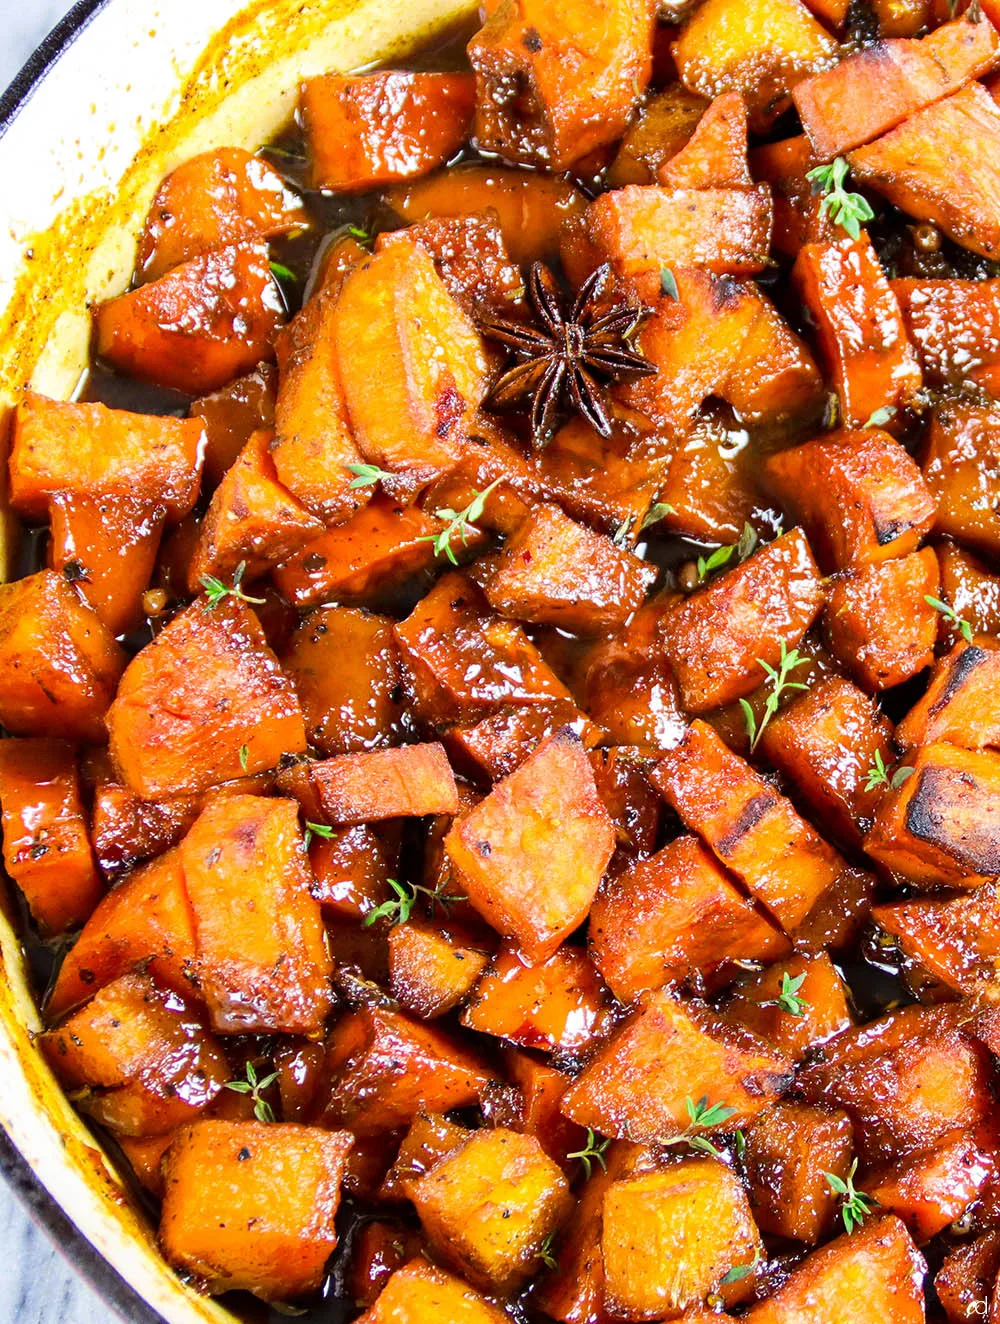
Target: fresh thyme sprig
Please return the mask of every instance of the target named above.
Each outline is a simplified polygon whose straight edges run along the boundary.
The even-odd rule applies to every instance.
[[[200,582],[207,600],[204,610],[210,610],[228,597],[250,604],[262,604],[266,599],[248,596],[241,587],[246,568],[246,561],[241,561],[235,570],[232,585],[228,585],[215,576],[205,575],[201,577]]]
[[[238,749],[238,756],[241,768],[244,773],[247,772],[249,757],[249,747],[244,744]]]
[[[555,1269],[557,1266],[557,1259],[553,1251],[555,1236],[555,1228],[546,1235],[536,1256],[548,1269]]]
[[[876,751],[873,765],[867,769],[867,780],[865,788],[868,792],[880,786],[884,786],[893,789],[899,789],[912,773],[916,770],[911,766],[901,766],[890,775],[885,764],[881,751]]]
[[[307,820],[305,823],[304,838],[304,848],[308,848],[314,836],[325,840],[329,840],[335,838],[337,834],[336,829],[329,825],[312,822]]]
[[[806,972],[793,978],[786,970],[782,975],[781,991],[775,1000],[762,1002],[760,1006],[775,1006],[789,1014],[799,1017],[804,1015],[810,1004],[798,996],[806,977]]]
[[[589,1179],[592,1174],[592,1163],[599,1163],[603,1170],[607,1170],[605,1154],[611,1142],[609,1138],[599,1138],[592,1128],[587,1128],[587,1134],[586,1143],[581,1150],[568,1154],[567,1158],[579,1159],[584,1170],[585,1176]]]
[[[652,525],[657,523],[667,515],[674,513],[674,508],[669,502],[655,502],[649,509],[643,518],[640,527],[640,532],[644,531]]]
[[[679,299],[679,294],[675,276],[669,267],[662,266],[660,273],[660,282],[661,292],[667,297],[675,301]]]
[[[869,1196],[856,1190],[853,1179],[857,1170],[858,1160],[854,1158],[846,1180],[831,1172],[824,1172],[823,1175],[831,1189],[842,1198],[841,1214],[846,1232],[850,1234],[862,1224],[876,1202]]]
[[[697,558],[697,567],[699,582],[704,582],[710,573],[728,564],[735,556],[738,563],[745,561],[756,549],[759,543],[758,535],[750,523],[745,523],[739,538],[735,543],[722,546],[714,550],[707,558],[701,557]]]
[[[224,1087],[237,1093],[252,1096],[254,1115],[258,1121],[266,1123],[275,1123],[275,1114],[270,1104],[262,1096],[262,1092],[277,1079],[278,1072],[273,1072],[263,1078],[259,1078],[253,1062],[246,1062],[245,1079],[226,1082]]]
[[[452,904],[466,900],[462,895],[444,893],[439,889],[431,889],[418,884],[402,883],[390,878],[387,882],[394,893],[394,897],[382,903],[365,916],[362,927],[370,927],[381,919],[389,919],[393,927],[407,922],[410,918],[419,895],[424,895],[429,899],[432,911],[439,903],[446,913]]]
[[[971,624],[966,620],[958,615],[954,607],[931,595],[924,595],[925,602],[939,612],[953,627],[957,628],[965,642],[971,644],[973,640],[973,630]]]
[[[705,1136],[697,1133],[702,1130],[719,1126],[735,1113],[735,1109],[720,1103],[710,1104],[707,1095],[695,1102],[689,1095],[685,1099],[685,1107],[690,1122],[685,1130],[662,1142],[666,1147],[684,1143],[691,1148],[718,1158],[722,1157],[720,1150]]]
[[[762,1257],[758,1247],[755,1251],[753,1260],[747,1264],[737,1265],[728,1270],[719,1280],[719,1285],[728,1285],[742,1280],[751,1275],[757,1269]]]
[[[448,521],[446,527],[438,534],[426,535],[417,540],[432,542],[436,556],[444,555],[457,567],[458,562],[452,547],[452,538],[456,535],[460,536],[463,545],[467,545],[469,533],[479,532],[474,523],[481,518],[484,512],[486,499],[493,490],[504,480],[501,476],[480,492],[476,493],[467,507],[460,512],[449,508],[438,509],[434,513],[436,518]]]
[[[393,477],[392,473],[383,469],[376,465],[367,463],[357,463],[346,466],[355,476],[350,485],[350,489],[357,489],[373,485]]]
[[[883,406],[873,412],[863,426],[864,428],[877,427],[882,427],[894,417],[898,411],[895,406]]]
[[[837,157],[832,163],[818,166],[808,172],[806,178],[811,182],[813,195],[823,195],[822,207],[829,215],[834,223],[841,226],[854,241],[860,238],[860,224],[874,219],[874,212],[864,195],[846,190],[845,185],[849,172],[849,164],[845,157]]]
[[[740,704],[743,712],[747,733],[750,738],[750,752],[754,752],[765,729],[778,710],[783,695],[788,691],[796,690],[801,691],[808,690],[809,683],[788,679],[795,669],[811,662],[810,658],[799,654],[798,648],[789,650],[783,637],[780,641],[780,659],[777,669],[758,657],[757,662],[765,671],[770,689],[759,726],[752,705],[745,699],[741,699]]]
[[[292,284],[297,284],[297,278],[294,272],[284,264],[272,260],[269,265],[272,274],[277,280]]]

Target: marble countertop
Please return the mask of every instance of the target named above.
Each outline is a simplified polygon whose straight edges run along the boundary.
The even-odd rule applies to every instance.
[[[76,1274],[44,1232],[35,1226],[15,1195],[0,1181],[0,1239],[4,1252],[4,1266],[0,1274],[0,1324],[92,1324],[109,1319],[109,1309]],[[8,85],[41,40],[71,6],[71,0],[0,0],[4,40],[0,44],[0,90]]]

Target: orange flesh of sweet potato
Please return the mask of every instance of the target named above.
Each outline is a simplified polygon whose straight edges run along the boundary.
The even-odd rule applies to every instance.
[[[387,880],[394,870],[394,852],[368,825],[356,825],[336,832],[331,839],[316,835],[308,850],[315,881],[311,891],[325,912],[347,919],[361,920],[382,901],[392,898]]]
[[[375,1303],[358,1319],[357,1324],[397,1324],[403,1318],[410,1324],[435,1324],[446,1319],[452,1324],[504,1324],[508,1316],[500,1308],[490,1303],[463,1280],[444,1271],[421,1257],[417,1257],[393,1273]]]
[[[817,408],[823,393],[822,377],[811,354],[802,340],[792,332],[773,304],[761,293],[759,297],[759,314],[739,349],[729,375],[717,392],[730,403],[742,422],[765,423],[809,413]]]
[[[136,255],[136,267],[145,280],[153,280],[175,266],[214,249],[250,239],[273,237],[309,225],[309,218],[300,200],[268,162],[238,147],[222,147],[190,158],[164,179],[151,205]]]
[[[658,168],[657,179],[660,184],[673,189],[704,189],[752,187],[747,158],[747,119],[746,106],[739,92],[727,92],[716,98],[704,112],[690,140]]]
[[[475,89],[471,75],[459,73],[407,72],[399,70],[348,76],[330,73],[307,79],[302,86],[300,108],[310,154],[310,187],[343,193],[361,192],[422,175],[445,163],[463,143],[471,126]]]
[[[604,1198],[612,1180],[605,1169],[597,1167],[582,1187],[576,1207],[565,1224],[565,1232],[559,1241],[556,1269],[543,1279],[535,1295],[536,1305],[548,1315],[564,1324],[607,1324],[610,1318],[604,1310],[604,1270],[601,1243]]]
[[[335,1224],[345,1160],[354,1139],[349,1134],[290,1124],[276,1126],[259,1123],[207,1120],[181,1131],[164,1158],[165,1190],[160,1226],[160,1243],[169,1263],[194,1275],[215,1291],[243,1288],[267,1299],[286,1300],[319,1289],[327,1260],[337,1244]]]
[[[948,742],[968,748],[978,748],[1000,745],[1000,708],[998,704],[998,684],[1000,680],[1000,650],[991,636],[983,636],[971,645],[962,640],[936,664],[925,693],[910,710],[897,728],[896,741],[904,749],[936,742]]]
[[[585,918],[614,847],[614,828],[597,792],[589,762],[578,738],[565,729],[548,739],[509,777],[495,786],[487,799],[454,824],[444,842],[460,890],[493,927],[514,941],[529,961],[544,961]]]
[[[489,964],[489,952],[470,945],[467,936],[453,929],[446,930],[431,924],[412,921],[396,925],[389,934],[389,980],[391,990],[404,1009],[423,1019],[434,1019],[445,1014],[467,1000],[480,975]]]
[[[662,420],[670,434],[669,441],[660,431],[651,435],[647,443],[652,459],[651,470],[658,475],[657,498],[671,508],[664,517],[661,528],[708,542],[735,542],[757,507],[759,497],[751,476],[752,454],[749,448],[730,449],[731,435],[720,409],[710,406],[696,417],[684,419],[674,409],[693,402],[672,394],[671,365],[657,376],[655,396],[645,402],[651,420]],[[689,376],[683,365],[680,373],[697,393],[709,382],[707,376],[698,385],[697,374]],[[728,391],[733,375],[717,383],[713,394]],[[708,371],[711,358],[700,363]],[[746,346],[753,333],[741,342]]]
[[[954,95],[909,117],[904,123],[871,144],[851,152],[848,157],[854,178],[880,193],[910,216],[934,223],[959,245],[990,259],[1000,254],[1000,221],[996,214],[995,200],[1000,183],[1000,109],[982,86],[973,82]]]
[[[754,692],[762,680],[761,660],[775,667],[780,660],[782,639],[789,650],[800,641],[823,605],[824,589],[806,538],[797,528],[757,551],[752,557],[694,594],[668,614],[663,623],[663,650],[675,673],[686,709],[700,714]]]
[[[1000,519],[998,515],[997,488],[1000,481],[1000,410],[955,402],[933,412],[922,461],[925,480],[937,503],[934,532],[957,539],[988,555],[1000,553]]]
[[[507,1077],[520,1096],[516,1117],[510,1119],[510,1128],[535,1136],[547,1154],[565,1169],[574,1161],[567,1157],[586,1145],[585,1132],[561,1113],[560,1105],[571,1080],[570,1076],[515,1048],[505,1050],[503,1059]]]
[[[773,455],[764,463],[765,476],[780,500],[802,523],[823,569],[848,569],[904,556],[913,551],[933,525],[937,505],[917,465],[899,443],[881,430],[869,427],[859,431],[838,431]]]
[[[393,1274],[423,1249],[423,1238],[419,1233],[399,1222],[384,1220],[373,1220],[361,1225],[354,1240],[348,1292],[357,1305],[362,1308],[371,1307]]]
[[[608,182],[612,188],[655,183],[659,169],[677,155],[691,139],[706,111],[711,103],[705,98],[689,92],[677,82],[647,97],[622,139],[607,175]]]
[[[837,1209],[837,1197],[824,1176],[829,1171],[846,1181],[851,1162],[853,1129],[847,1114],[840,1110],[816,1107],[801,1103],[778,1101],[756,1118],[747,1129],[744,1160],[753,1217],[763,1232],[815,1245],[832,1230]]]
[[[797,814],[792,805],[738,755],[731,751],[709,725],[695,720],[682,743],[658,765],[651,778],[690,829],[699,833],[719,858],[771,912],[787,932],[793,932],[827,888],[833,885],[846,867],[839,855]]]
[[[942,598],[952,606],[958,618],[968,621],[974,631],[1000,635],[1000,576],[991,573],[979,559],[949,543],[942,543],[935,549],[938,556]],[[954,645],[961,637],[960,630],[942,616],[939,622],[939,631],[942,642]]]
[[[904,953],[944,985],[958,992],[973,992],[995,980],[1000,952],[1000,899],[996,882],[989,882],[970,893],[949,898],[927,897],[892,902],[873,907],[872,920],[894,937]]]
[[[271,339],[283,319],[284,306],[270,268],[266,244],[252,241],[226,246],[187,261],[155,281],[97,306],[95,313],[96,350],[99,357],[126,375],[195,395],[212,391],[272,356]]]
[[[853,1022],[848,1004],[845,984],[825,951],[813,956],[797,954],[766,967],[757,974],[746,976],[737,983],[724,1009],[725,1018],[743,1026],[790,1057],[800,1059],[814,1046],[851,1027]],[[778,1004],[786,974],[791,981],[800,981],[795,997],[799,1000],[800,1011],[792,1012]]]
[[[18,512],[33,520],[45,519],[52,496],[98,499],[116,497],[165,508],[172,523],[191,511],[198,496],[206,435],[202,420],[149,416],[111,409],[99,403],[75,403],[53,400],[34,392],[26,392],[14,413],[9,464],[11,503]]]
[[[602,1134],[642,1142],[668,1138],[685,1129],[690,1121],[684,1099],[707,1098],[710,1103],[723,1103],[734,1111],[720,1126],[733,1131],[751,1119],[783,1091],[789,1079],[790,1061],[751,1034],[728,1026],[702,1004],[678,1001],[667,991],[646,995],[640,1009],[594,1057],[564,1095],[562,1109],[571,1119]]]
[[[0,742],[0,798],[4,866],[23,894],[35,921],[43,932],[59,933],[86,923],[105,890],[96,868],[84,814],[76,757],[71,746],[58,741],[9,739]]]
[[[277,374],[273,365],[265,362],[243,377],[193,402],[190,408],[190,417],[201,420],[205,428],[204,473],[206,483],[214,487],[232,465],[255,431],[273,428]]]
[[[443,1158],[457,1149],[471,1135],[468,1128],[448,1120],[445,1116],[433,1113],[420,1113],[414,1119],[399,1144],[396,1157],[387,1174],[380,1191],[380,1198],[390,1202],[401,1202],[408,1199],[407,1189],[410,1184],[424,1176]]]
[[[337,824],[361,823],[393,818],[456,813],[459,807],[456,784],[443,747],[437,742],[337,756],[311,765],[310,776],[328,821]]]
[[[310,894],[311,877],[302,848],[297,806],[292,801],[251,796],[234,796],[205,808],[180,846],[180,857],[193,916],[200,985],[215,1028],[224,1032],[286,1033],[317,1034],[331,1005],[330,964],[317,901]]]
[[[445,745],[459,770],[476,782],[495,781],[508,776],[527,759],[537,746],[567,725],[567,715],[563,704],[549,706],[536,705],[512,708],[494,713],[469,726],[450,726],[442,733]],[[604,738],[605,733],[581,715],[569,724],[588,750]]]
[[[879,1207],[889,1210],[903,1221],[918,1245],[923,1245],[961,1216],[983,1186],[996,1172],[995,1157],[977,1143],[976,1132],[967,1130],[947,1139],[930,1151],[909,1156],[890,1166],[868,1174],[862,1184],[863,1190],[876,1200]]]
[[[828,242],[839,237],[820,196],[814,194],[807,174],[817,163],[808,140],[804,134],[755,147],[749,157],[753,178],[771,185],[774,212],[773,247],[793,260],[804,245]]]
[[[824,892],[795,932],[796,947],[801,951],[815,954],[821,950],[844,951],[859,940],[869,917],[877,888],[877,881],[874,875],[858,868],[850,867],[842,872],[831,887]]]
[[[981,384],[996,397],[1000,394],[1000,280],[968,281],[899,279],[891,283],[902,311],[908,332],[918,353],[926,380],[931,385],[959,385],[967,379]]]
[[[501,318],[518,317],[524,310],[525,288],[521,269],[510,259],[498,224],[491,216],[474,216],[435,218],[412,225],[403,232],[403,242],[415,241],[430,254],[440,277],[454,300],[471,317],[492,315]],[[379,249],[394,241],[389,235],[378,240]]]
[[[751,960],[773,960],[790,953],[790,944],[779,928],[748,901],[697,838],[682,835],[650,858],[641,860],[607,881],[596,897],[589,918],[590,943],[594,961],[619,1000],[633,1003],[642,992],[680,981],[697,971],[708,970],[730,957]]]
[[[241,603],[227,598],[211,608],[203,597],[188,607],[133,659],[126,671],[107,717],[112,757],[126,787],[149,799],[208,789],[211,785],[275,766],[282,754],[303,752],[306,742],[302,714],[292,686],[266,644],[256,616]]]

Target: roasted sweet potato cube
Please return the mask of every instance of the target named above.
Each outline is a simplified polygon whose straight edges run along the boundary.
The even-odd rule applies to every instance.
[[[95,311],[96,352],[115,369],[130,376],[195,395],[212,391],[272,356],[271,339],[283,319],[284,306],[269,264],[267,245],[252,241],[221,247],[182,264],[155,281],[98,305]]]
[[[251,239],[272,237],[309,226],[309,218],[300,200],[268,162],[239,147],[222,147],[189,158],[164,178],[151,205],[137,250],[136,265],[144,280],[153,280],[173,267],[213,249]]]
[[[872,1219],[853,1234],[846,1234],[808,1256],[771,1298],[753,1306],[743,1318],[750,1324],[864,1324],[873,1319],[885,1320],[887,1324],[921,1324],[924,1319],[924,1296],[922,1286],[925,1263],[902,1223],[893,1216]]]
[[[670,508],[663,518],[661,529],[707,542],[734,543],[759,506],[759,491],[752,475],[755,459],[752,448],[728,449],[729,431],[722,410],[711,406],[686,422],[676,419],[680,431],[668,441],[660,434],[650,439],[650,448],[655,448],[659,478],[656,497]],[[668,413],[683,399],[658,394],[650,410],[650,417],[666,418],[659,405],[665,399]],[[712,394],[728,389],[720,381]],[[667,378],[656,378],[665,387],[669,385]],[[672,432],[674,425],[668,421],[666,425]]]
[[[434,1019],[452,1010],[467,999],[480,976],[489,963],[489,952],[483,945],[473,946],[471,936],[423,922],[412,921],[394,926],[388,938],[390,988],[402,1007],[422,1019]]]
[[[607,1318],[604,1308],[604,1271],[601,1238],[604,1198],[612,1180],[604,1168],[596,1168],[581,1190],[576,1208],[565,1224],[565,1231],[559,1240],[556,1269],[544,1278],[535,1293],[536,1305],[548,1315],[564,1324],[585,1320],[603,1321]]]
[[[967,620],[974,631],[1000,635],[1000,576],[991,573],[979,559],[950,543],[942,543],[935,549],[938,556],[942,599],[953,607],[957,620]],[[939,621],[940,636],[946,642],[955,644],[961,636],[960,627],[942,615]]]
[[[913,552],[934,523],[936,503],[918,468],[903,447],[888,434],[870,426],[860,431],[839,431],[773,455],[765,463],[765,475],[783,504],[801,521],[822,567],[827,571],[874,564]]]
[[[873,908],[872,919],[894,938],[906,956],[947,987],[959,992],[973,993],[995,980],[1000,951],[1000,901],[997,882],[989,882],[971,892],[948,898],[929,897],[890,902]]]
[[[717,392],[730,403],[742,421],[754,423],[775,422],[784,418],[797,418],[817,410],[823,395],[822,377],[811,354],[801,339],[793,333],[775,307],[764,295],[759,294],[759,315],[740,347],[730,373]]]
[[[211,607],[204,597],[190,605],[132,660],[125,672],[107,719],[112,759],[126,786],[148,799],[204,790],[215,784],[275,766],[283,753],[302,753],[307,746],[302,715],[294,689],[266,643],[257,617],[242,603],[229,597]]]
[[[164,1186],[161,1165],[163,1157],[175,1137],[175,1132],[169,1132],[163,1135],[148,1137],[127,1137],[119,1134],[115,1137],[117,1145],[122,1151],[138,1183],[158,1200],[162,1200]]]
[[[832,64],[836,60],[837,44],[800,0],[749,0],[736,10],[725,0],[707,0],[688,20],[672,48],[681,82],[690,90],[711,98],[729,90],[741,91],[747,103],[753,129],[766,129],[788,104],[788,94],[804,78]]]
[[[652,856],[609,878],[600,889],[589,914],[590,947],[596,964],[619,1000],[633,1003],[642,992],[680,981],[699,971],[708,971],[729,958],[770,961],[788,953],[791,945],[776,924],[755,908],[696,838],[682,835]]]
[[[311,878],[302,848],[297,806],[293,801],[252,796],[234,796],[206,807],[179,847],[194,922],[200,986],[215,1028],[224,1032],[318,1034],[331,1004],[330,963],[318,904],[310,893]]]
[[[869,917],[878,887],[875,875],[858,868],[850,867],[841,872],[832,886],[824,892],[794,933],[797,950],[813,954],[826,950],[842,952],[854,946],[860,939]]]
[[[447,161],[464,142],[472,123],[475,90],[471,74],[387,70],[357,75],[324,74],[306,80],[302,85],[300,109],[310,152],[310,187],[342,193],[361,192],[426,174]]]
[[[853,1023],[844,982],[827,954],[823,952],[812,957],[796,953],[738,981],[724,1009],[726,1018],[749,1029],[761,1039],[793,1058],[800,1059],[814,1046],[851,1027]]]
[[[777,667],[784,647],[791,649],[800,641],[823,605],[824,588],[804,533],[795,529],[757,551],[753,556],[694,594],[668,614],[663,623],[663,649],[679,683],[685,707],[694,712],[702,713],[752,693],[762,681],[761,661]]]
[[[143,800],[120,783],[113,771],[109,757],[105,753],[101,760],[101,767],[94,781],[91,814],[91,839],[98,864],[104,874],[113,877],[168,850],[179,842],[200,811],[200,796],[188,795],[157,801]]]
[[[444,842],[460,890],[492,926],[514,941],[529,961],[545,961],[586,916],[614,848],[615,829],[597,792],[589,762],[578,738],[565,728],[546,741],[508,778],[498,783],[480,805],[455,822]]]
[[[461,1147],[433,1167],[427,1174],[407,1185],[432,1249],[478,1287],[504,1295],[512,1293],[536,1271],[538,1252],[547,1236],[557,1228],[572,1206],[567,1179],[534,1137],[502,1128],[473,1132]]]
[[[462,1279],[449,1274],[422,1257],[417,1257],[392,1274],[375,1303],[358,1319],[358,1324],[433,1324],[446,1319],[452,1324],[506,1324],[508,1317],[505,1312],[485,1299]]]
[[[568,725],[564,703],[556,703],[550,706],[530,705],[497,711],[469,726],[452,726],[443,731],[443,739],[456,767],[475,782],[491,782],[508,776],[518,768],[542,742]],[[604,737],[603,731],[581,715],[569,724],[588,750]]]
[[[942,741],[970,748],[1000,746],[1000,648],[990,636],[984,635],[971,644],[962,640],[935,665],[925,694],[912,708],[897,728],[896,741],[902,749]]]
[[[891,39],[861,48],[832,68],[799,83],[792,94],[795,106],[818,159],[829,160],[882,135],[918,111],[952,93],[996,64],[1000,49],[1000,39],[988,18],[974,24],[959,16],[919,40]]]
[[[919,886],[941,885],[974,888],[1000,873],[1000,754],[965,750],[946,743],[935,743],[919,749],[912,760],[913,774],[882,800],[874,826],[865,841],[866,852],[893,873]]]
[[[459,805],[455,780],[443,748],[440,744],[430,743],[337,756],[309,766],[310,777],[328,821],[340,825],[369,822],[393,818],[456,813]]]
[[[772,192],[774,219],[772,247],[794,260],[804,245],[828,242],[840,236],[823,204],[823,197],[814,193],[807,173],[818,164],[805,134],[756,147],[750,154],[751,171],[755,179],[769,184]]]
[[[352,1242],[352,1255],[348,1290],[352,1298],[360,1308],[370,1308],[394,1273],[415,1256],[420,1256],[425,1241],[419,1232],[401,1222],[378,1219],[361,1224]]]
[[[641,604],[659,571],[603,535],[593,532],[567,517],[558,506],[544,505],[536,508],[505,546],[482,584],[489,604],[502,615],[539,624],[548,624],[578,634],[600,634],[620,627]]]
[[[911,339],[917,350],[926,381],[931,385],[958,385],[967,380],[979,383],[994,396],[1000,396],[1000,280],[930,280],[900,279],[892,282]]]
[[[871,144],[851,152],[848,157],[853,175],[912,217],[935,224],[956,243],[989,259],[1000,253],[1000,225],[994,203],[1000,181],[1000,108],[980,84],[973,82],[954,95],[910,116],[905,122]]]
[[[950,1324],[971,1324],[978,1317],[983,1317],[978,1302],[989,1302],[1000,1261],[1000,1231],[992,1230],[984,1233],[971,1242],[960,1243],[948,1252],[934,1279],[934,1289]]]
[[[997,409],[958,402],[941,406],[933,413],[922,460],[923,476],[938,505],[934,530],[989,554],[1000,552],[1000,512],[997,499],[997,485],[1000,480],[1000,413]]]
[[[672,749],[682,738],[687,724],[673,672],[665,659],[605,657],[587,670],[584,701],[588,711],[607,731],[612,742],[635,746],[647,753]]]
[[[381,1199],[392,1201],[402,1201],[409,1198],[407,1192],[409,1184],[423,1177],[443,1158],[453,1152],[467,1140],[470,1134],[470,1129],[450,1121],[443,1114],[421,1113],[415,1117],[399,1144],[396,1157],[385,1178],[379,1194]]]
[[[703,267],[719,275],[752,275],[767,267],[773,215],[767,186],[744,188],[670,188],[657,185],[634,185],[600,195],[587,210],[586,237],[603,259],[611,263],[620,276],[631,277],[657,273],[664,267]]]
[[[254,432],[273,428],[277,375],[273,364],[264,363],[243,377],[193,402],[190,409],[191,417],[202,421],[205,432],[204,457],[204,475],[207,483],[214,487],[232,465]]]
[[[712,727],[695,720],[681,744],[659,764],[651,778],[690,829],[700,834],[718,857],[770,911],[788,933],[794,931],[826,890],[833,885],[847,866],[838,854],[798,815],[790,802],[738,755],[728,748]]]
[[[908,555],[868,566],[837,576],[830,585],[823,619],[824,633],[831,652],[868,692],[878,692],[908,680],[932,664],[938,631],[938,611],[927,599],[939,597],[938,559],[932,547]]]
[[[326,1262],[337,1243],[335,1224],[345,1160],[354,1138],[347,1134],[292,1124],[204,1120],[180,1132],[164,1159],[165,1191],[160,1224],[160,1243],[169,1262],[205,1283],[210,1291],[248,1290],[267,1300],[284,1300],[316,1291],[323,1280]]]
[[[746,106],[739,92],[730,91],[718,96],[705,111],[690,139],[658,168],[657,177],[659,184],[674,189],[748,188],[752,186],[747,159],[747,119]]]
[[[11,734],[48,737],[99,744],[105,736],[105,715],[125,666],[125,654],[96,614],[84,604],[63,575],[48,569],[0,587],[0,721]]]
[[[318,1101],[316,1120],[324,1126],[345,1125],[360,1136],[375,1135],[407,1125],[421,1112],[442,1112],[474,1104],[491,1079],[488,1065],[446,1033],[400,1013],[380,1008],[370,1008],[348,1013],[336,1025],[327,1043],[327,1077]]]
[[[416,242],[429,253],[443,282],[454,300],[470,316],[506,318],[516,317],[524,307],[525,287],[521,269],[509,258],[498,223],[491,216],[471,215],[452,218],[436,218],[420,222],[393,236],[385,234],[378,239],[377,251],[393,242]]]
[[[163,507],[173,522],[190,512],[199,493],[205,430],[202,420],[144,415],[109,408],[99,403],[77,403],[56,400],[28,391],[14,410],[9,463],[11,503],[18,512],[35,521],[47,517],[50,499],[57,495],[92,499],[116,497]]]
[[[23,894],[36,924],[43,933],[57,934],[84,924],[104,893],[91,848],[81,794],[76,756],[72,747],[61,741],[8,739],[0,742],[0,804],[3,838],[3,861],[7,872]]]
[[[867,1174],[860,1187],[881,1207],[898,1216],[905,1224],[918,1245],[924,1245],[958,1218],[976,1197],[980,1189],[995,1172],[995,1155],[986,1152],[977,1141],[976,1131],[964,1131],[944,1140],[931,1150],[909,1155],[889,1166]]]
[[[506,947],[483,975],[460,1019],[465,1026],[532,1049],[584,1054],[609,1033],[613,1025],[611,999],[603,982],[583,950],[565,945],[543,962],[529,965],[518,958],[516,952]]]
[[[838,395],[842,420],[847,426],[861,428],[878,409],[904,407],[912,401],[921,385],[921,372],[897,300],[866,233],[856,240],[838,239],[828,243],[805,244],[799,251],[791,277],[816,329],[817,344],[822,364]]]
[[[507,1121],[511,1128],[535,1136],[547,1154],[564,1168],[573,1161],[567,1156],[586,1147],[586,1133],[561,1113],[561,1101],[573,1078],[524,1052],[511,1048],[504,1052],[505,1075],[520,1095],[516,1115]]]
[[[991,1110],[987,1081],[989,1072],[983,1048],[963,1033],[961,1022],[965,1012],[958,1004],[935,1007],[911,1006],[840,1034],[821,1049],[816,1063],[805,1068],[797,1077],[796,1088],[809,1103],[825,1103],[842,1108],[852,1117],[858,1151],[864,1163],[885,1163],[908,1151],[931,1147],[951,1131],[977,1125]]]
[[[470,412],[479,406],[487,387],[488,362],[484,345],[472,322],[448,293],[429,254],[413,240],[401,239],[385,246],[347,277],[334,310],[333,333],[336,361],[356,442],[366,459],[403,474],[414,490],[446,471],[456,462],[467,436]],[[378,377],[371,376],[371,363],[379,363]]]
[[[648,97],[631,123],[620,143],[617,154],[607,173],[608,183],[614,188],[655,183],[660,169],[681,151],[690,140],[711,103],[705,98],[690,92],[679,83],[674,83]]]
[[[605,1303],[613,1315],[629,1319],[677,1318],[686,1308],[704,1304],[710,1295],[720,1297],[730,1306],[748,1298],[754,1289],[752,1272],[727,1283],[725,1279],[734,1267],[755,1264],[764,1249],[742,1186],[731,1170],[713,1158],[688,1158],[663,1169],[611,1183],[604,1197],[601,1242],[605,1279]]]
[[[639,857],[652,854],[659,837],[663,807],[660,798],[650,782],[644,764],[635,750],[619,747],[592,750],[589,756],[599,794],[615,825],[618,849]]]
[[[892,766],[892,725],[869,696],[843,677],[830,675],[799,695],[773,717],[759,741],[762,754],[786,777],[793,797],[800,799],[824,826],[826,833],[855,849],[871,826],[882,792],[878,785],[869,787],[868,773],[880,756],[885,766]]]
[[[41,1045],[47,1061],[78,1106],[113,1131],[133,1136],[163,1134],[192,1119],[214,1099],[231,1075],[222,1049],[197,1014],[174,992],[161,992],[147,976],[130,973],[107,985],[82,1009],[42,1037]]]
[[[853,1129],[849,1118],[844,1111],[779,1100],[755,1119],[746,1130],[744,1162],[753,1217],[763,1232],[815,1245],[832,1230],[839,1199],[825,1177],[828,1172],[846,1181],[851,1166]]]
[[[540,0],[502,0],[489,10],[485,24],[468,45],[468,55],[476,76],[475,140],[479,148],[519,163],[540,166],[558,173],[582,157],[620,137],[651,76],[654,13],[647,0],[613,0],[608,4],[579,3],[569,15],[558,14]]]
[[[706,1099],[734,1110],[713,1129],[735,1130],[751,1119],[783,1091],[789,1079],[790,1061],[751,1034],[728,1025],[702,1004],[677,1000],[667,991],[648,994],[637,1013],[591,1061],[564,1096],[563,1111],[575,1121],[602,1134],[642,1142],[671,1137],[691,1124],[685,1100]]]

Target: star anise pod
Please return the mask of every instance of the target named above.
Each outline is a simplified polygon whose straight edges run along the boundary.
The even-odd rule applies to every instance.
[[[531,399],[531,424],[536,445],[544,446],[551,436],[562,407],[569,406],[589,422],[602,437],[612,435],[612,416],[606,386],[609,382],[654,374],[658,368],[634,350],[631,341],[649,310],[625,300],[607,298],[612,273],[609,264],[599,268],[587,279],[567,312],[555,278],[547,267],[537,262],[531,266],[527,289],[529,301],[537,317],[535,326],[500,318],[480,323],[483,334],[508,346],[518,361],[504,372],[485,401],[488,407],[503,409]]]

